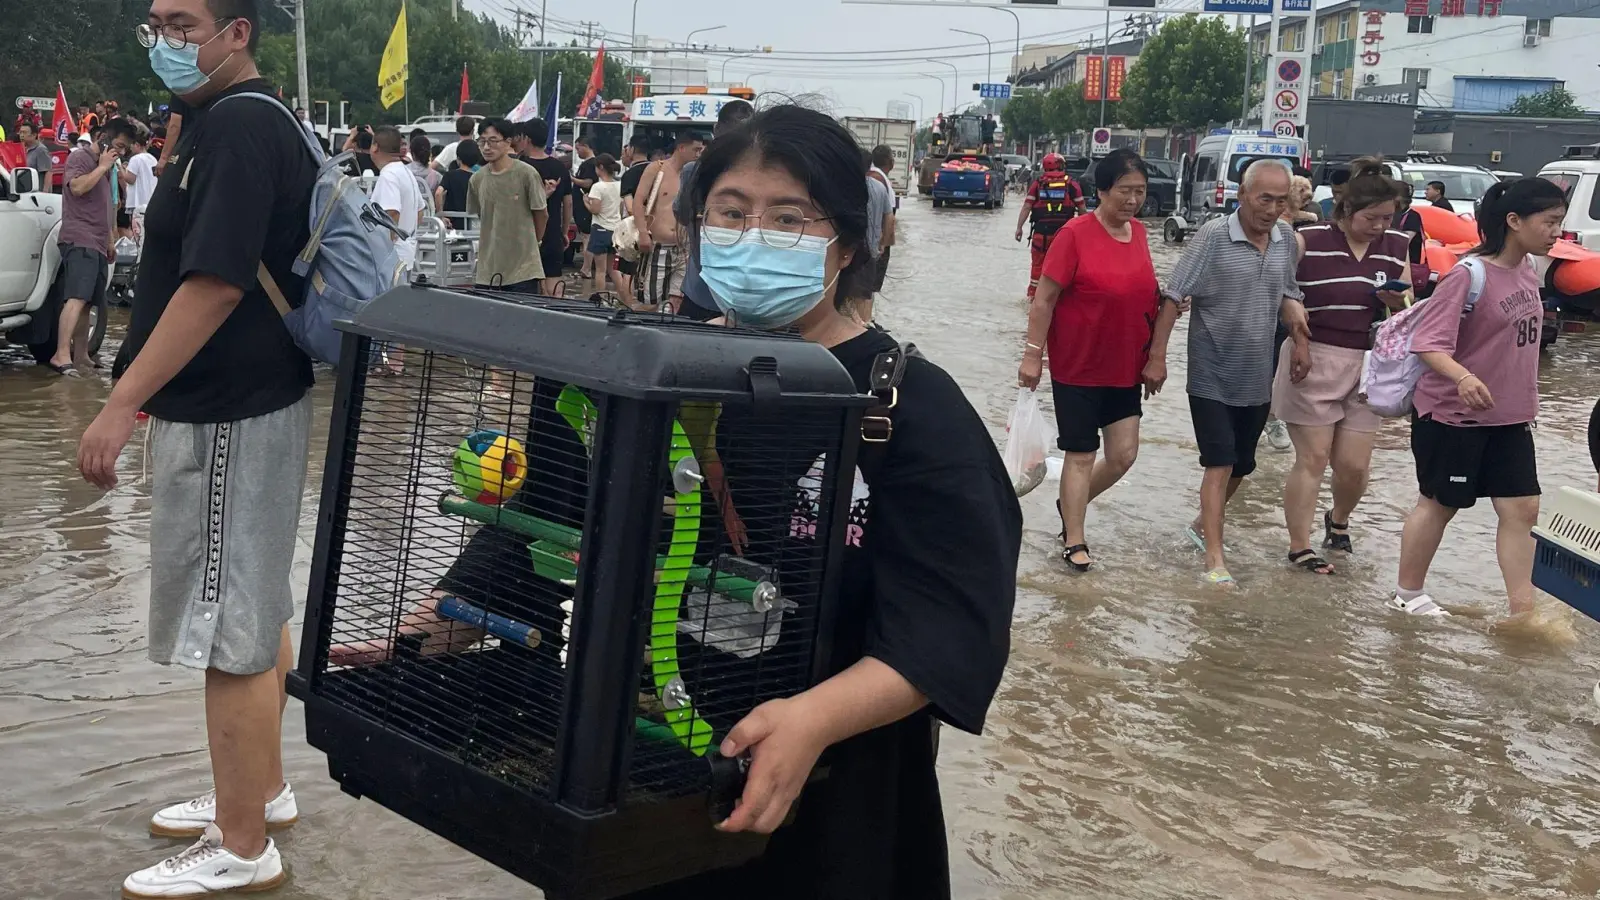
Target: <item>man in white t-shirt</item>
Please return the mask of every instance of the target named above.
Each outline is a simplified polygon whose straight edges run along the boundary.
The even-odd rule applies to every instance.
[[[379,173],[371,195],[373,202],[386,211],[399,229],[400,234],[395,236],[398,255],[403,266],[408,270],[414,266],[417,245],[415,234],[418,227],[423,202],[417,180],[405,162],[403,136],[396,126],[384,125],[375,128],[371,153],[374,164],[379,167]]]
[[[434,156],[431,165],[441,173],[447,173],[455,160],[458,148],[461,141],[473,142],[477,119],[471,116],[460,116],[455,124],[458,141],[446,145]]]
[[[128,170],[134,177],[134,183],[128,188],[127,205],[133,224],[134,236],[142,248],[143,240],[143,221],[145,209],[150,201],[156,186],[156,158],[146,150],[147,136],[141,132],[132,141],[132,154],[126,165]]]

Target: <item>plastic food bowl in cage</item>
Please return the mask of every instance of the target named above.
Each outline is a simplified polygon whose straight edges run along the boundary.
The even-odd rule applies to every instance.
[[[1539,525],[1532,531],[1537,543],[1532,582],[1539,588],[1593,619],[1600,620],[1600,495],[1564,486],[1543,498]],[[1600,705],[1600,682],[1593,691],[1596,703]]]
[[[301,657],[290,691],[305,701],[308,740],[328,755],[330,772],[346,791],[378,802],[541,887],[551,900],[602,900],[750,860],[764,851],[765,837],[715,831],[742,790],[746,761],[722,758],[716,748],[732,726],[761,702],[797,694],[841,668],[829,640],[837,575],[846,540],[862,414],[871,403],[828,350],[798,339],[603,309],[575,301],[404,286],[378,298],[345,327]],[[407,348],[404,374],[372,380],[363,361],[380,345]]]

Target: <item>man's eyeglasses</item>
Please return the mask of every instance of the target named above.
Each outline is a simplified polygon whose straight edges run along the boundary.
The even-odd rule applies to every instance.
[[[704,225],[727,231],[704,231],[705,239],[718,246],[729,246],[738,243],[744,232],[753,223],[758,229],[763,243],[776,249],[790,249],[798,245],[810,224],[829,220],[833,217],[807,217],[800,208],[791,206],[770,207],[758,213],[746,211],[734,206],[715,206],[707,209],[702,215]]]
[[[479,137],[475,142],[480,146],[497,147],[501,145],[510,143],[509,139],[501,138],[493,138]]]
[[[182,49],[189,43],[188,38],[189,32],[202,26],[188,26],[173,24],[153,26],[146,23],[136,27],[135,31],[138,42],[145,48],[154,48],[158,37],[173,49]],[[210,24],[226,21],[230,22],[238,18],[231,16],[214,19]]]

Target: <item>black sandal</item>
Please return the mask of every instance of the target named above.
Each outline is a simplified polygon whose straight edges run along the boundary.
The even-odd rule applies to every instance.
[[[1070,558],[1077,553],[1082,553],[1089,556],[1089,546],[1085,543],[1080,543],[1064,548],[1062,555],[1062,560],[1079,573],[1089,572],[1093,564],[1092,557],[1088,562],[1080,563]]]
[[[1089,548],[1086,542],[1067,547],[1063,550],[1062,559],[1077,572],[1083,573],[1089,571],[1093,563],[1092,559],[1086,563],[1078,563],[1071,559],[1072,554],[1081,552],[1088,556]],[[1055,501],[1058,517],[1062,515],[1060,499]],[[1058,539],[1065,541],[1064,518],[1062,531],[1058,535]]]
[[[1348,533],[1349,523],[1340,524],[1332,521],[1331,510],[1325,511],[1324,520],[1325,531],[1324,548],[1353,554],[1353,545],[1351,537]],[[1341,534],[1335,530],[1346,532]]]
[[[1335,571],[1331,563],[1317,555],[1313,550],[1308,549],[1289,553],[1287,558],[1291,564],[1314,574],[1323,575],[1332,575]]]

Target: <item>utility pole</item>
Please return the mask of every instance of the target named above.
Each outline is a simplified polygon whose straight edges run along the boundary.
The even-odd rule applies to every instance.
[[[1245,28],[1246,46],[1243,95],[1241,101],[1241,113],[1240,122],[1243,127],[1249,127],[1249,100],[1251,93],[1251,88],[1253,61],[1253,41],[1254,15],[1249,16],[1249,25],[1246,29],[1244,25],[1245,18],[1242,14],[1236,17],[1237,27]]]
[[[1110,29],[1111,11],[1108,4],[1105,16],[1105,41],[1102,50],[1100,81],[1100,90],[1101,94],[1099,124],[1102,129],[1106,123],[1106,110],[1107,96],[1109,92],[1107,79],[1109,70],[1109,48],[1111,33]]]
[[[545,29],[548,0],[541,0],[541,9],[538,21],[539,29],[539,44],[542,49],[545,44]],[[540,50],[536,80],[540,86],[540,93],[544,94],[544,88],[542,76],[544,65],[545,53]],[[553,131],[556,126],[556,122],[548,122],[548,127]]]
[[[305,18],[305,0],[294,0],[294,15],[299,103],[306,109],[308,120],[312,117],[313,105],[310,94],[307,60],[307,52]]]
[[[459,6],[459,0],[451,0],[451,18],[453,22],[458,20]]]

